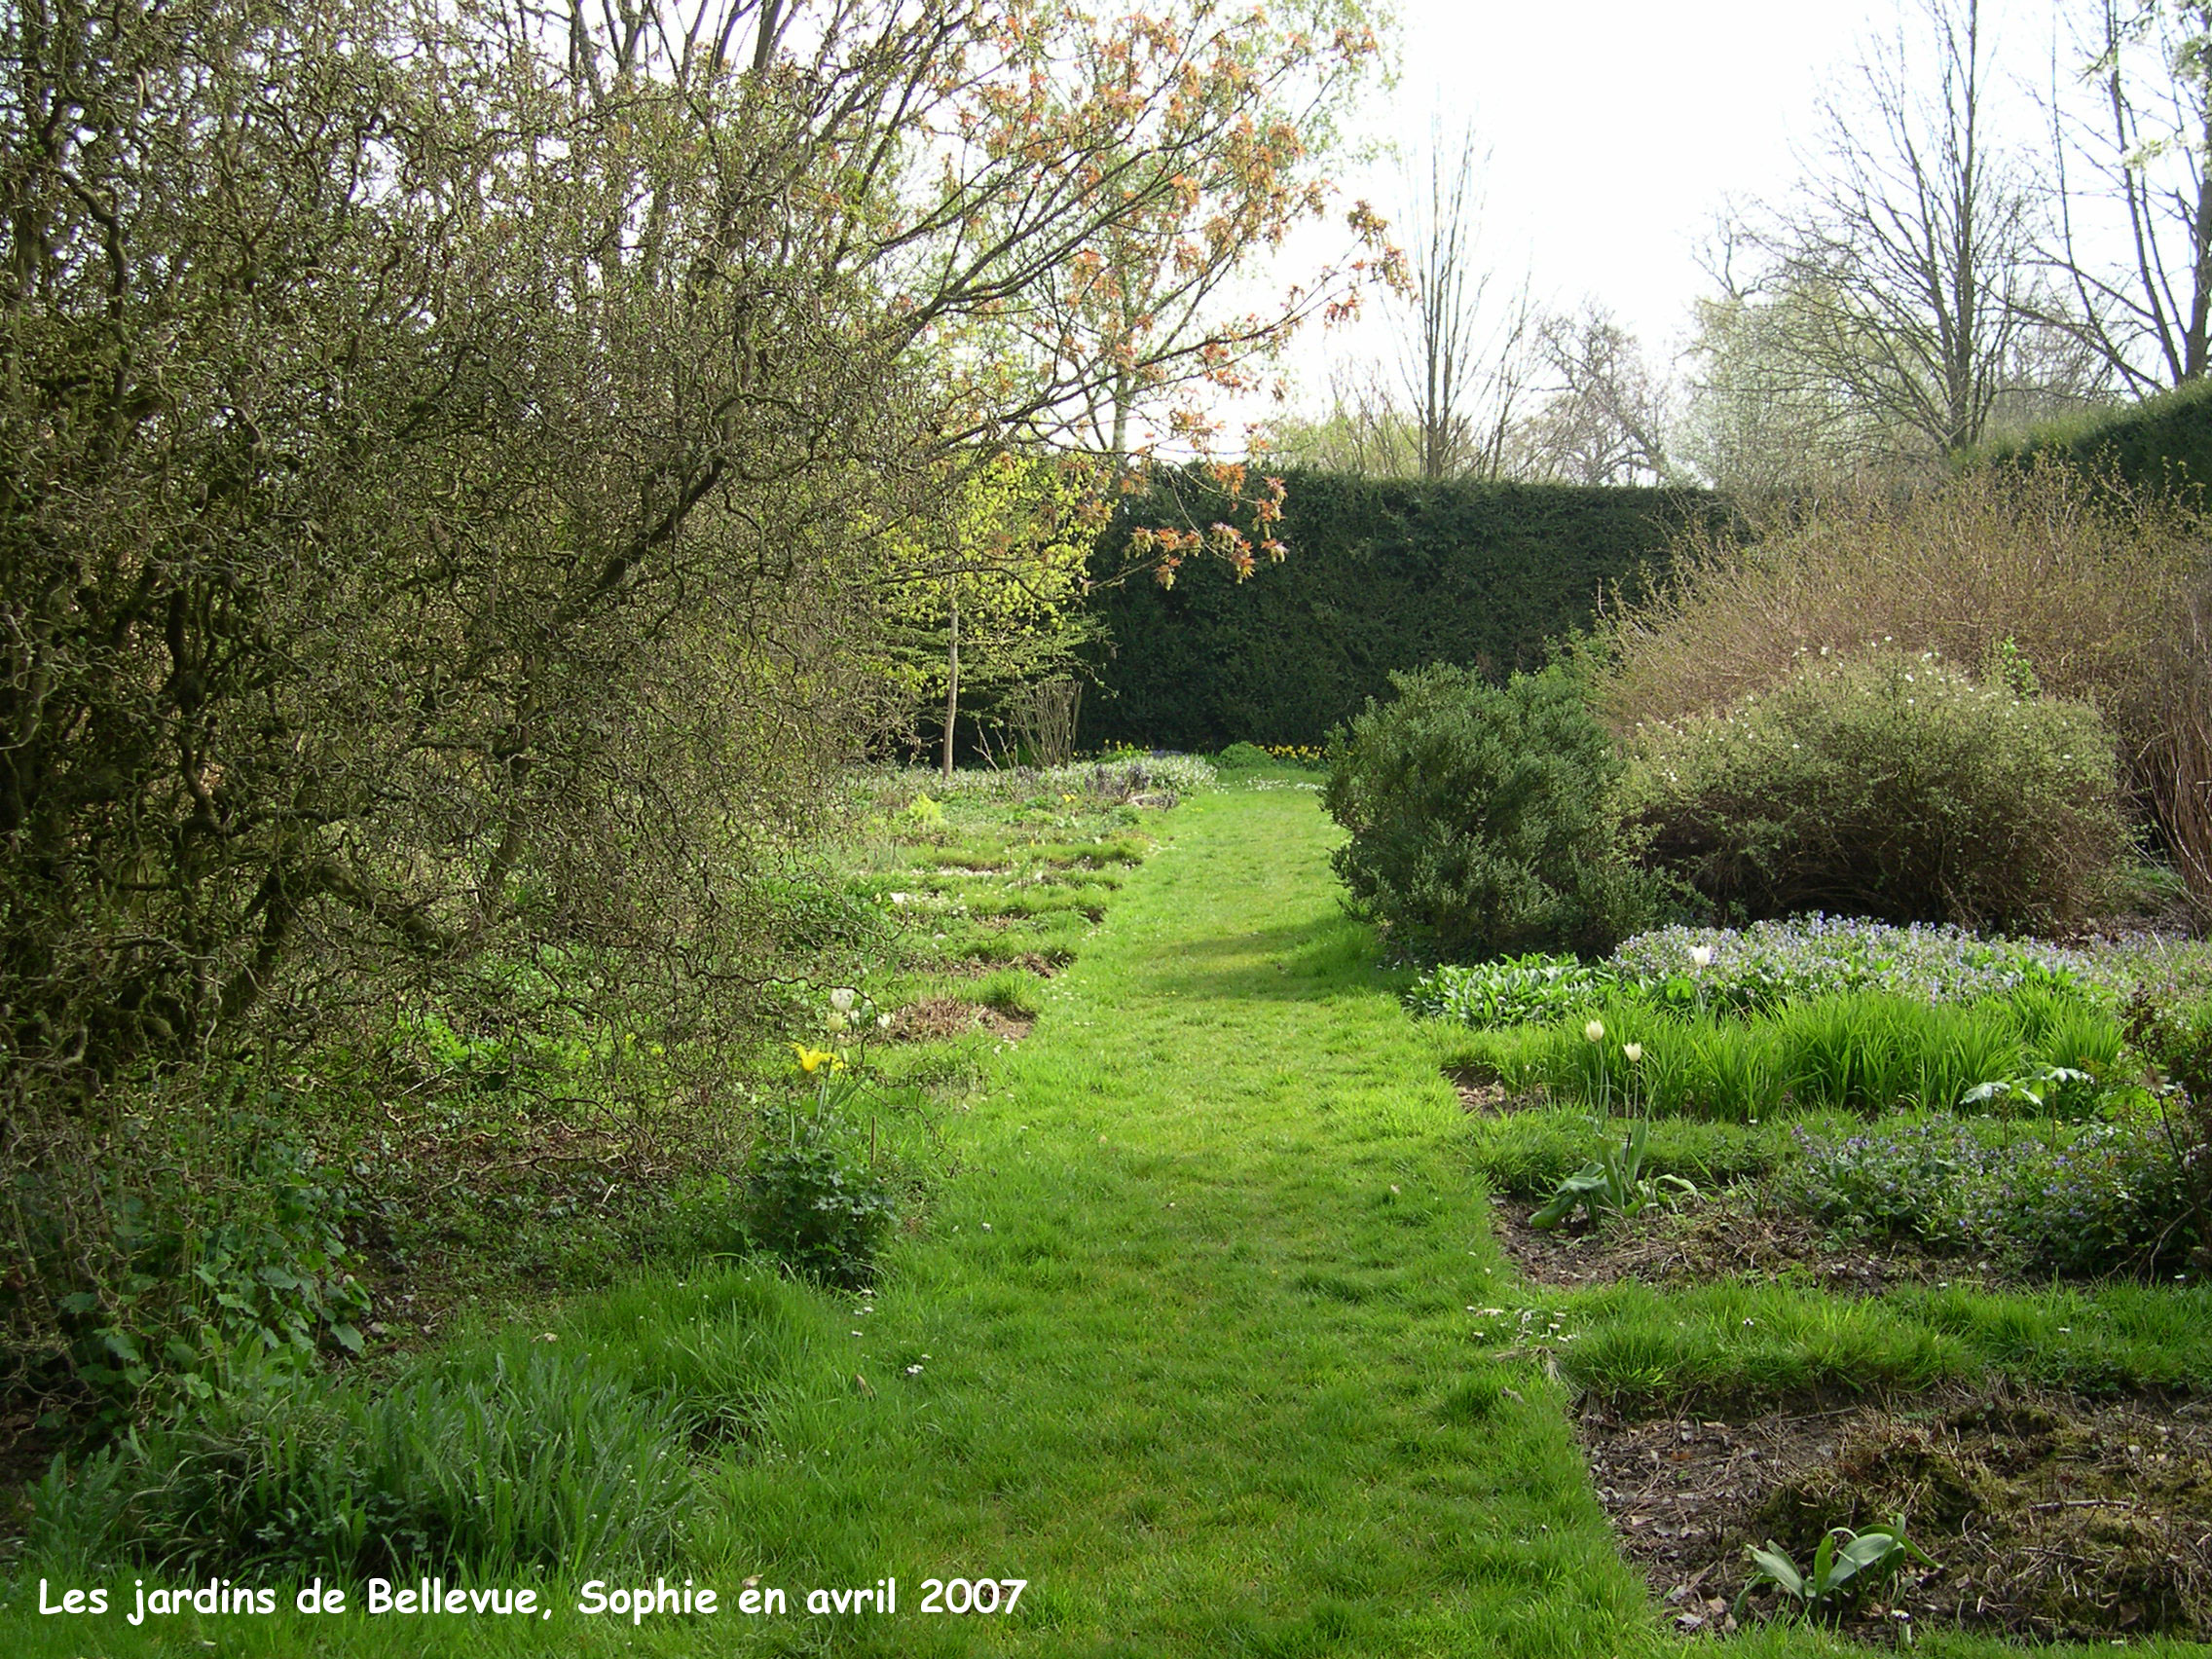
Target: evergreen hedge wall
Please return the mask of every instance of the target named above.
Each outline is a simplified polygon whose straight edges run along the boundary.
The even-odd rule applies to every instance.
[[[2024,460],[2040,454],[2056,454],[2091,471],[2115,470],[2129,483],[2172,488],[2200,496],[2212,482],[2212,384],[2194,383],[2148,398],[2119,410],[2047,424],[2009,444],[1998,444],[1970,459]]]
[[[1674,534],[1688,523],[1720,516],[1714,498],[1698,491],[1473,483],[1432,484],[1290,472],[1280,536],[1291,551],[1239,585],[1219,560],[1191,556],[1168,590],[1141,574],[1100,591],[1092,602],[1107,624],[1107,645],[1094,655],[1100,684],[1086,694],[1080,742],[1092,747],[1120,742],[1212,753],[1237,740],[1268,744],[1316,744],[1371,697],[1388,693],[1387,673],[1443,661],[1500,673],[1540,664],[1546,641],[1590,623],[1600,588],[1660,565]],[[1094,555],[1093,572],[1103,579],[1123,568],[1131,525],[1201,526],[1225,514],[1219,497],[1186,471],[1129,501]]]

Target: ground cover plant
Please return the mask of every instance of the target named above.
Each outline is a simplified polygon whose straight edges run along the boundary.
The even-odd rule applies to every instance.
[[[1540,952],[1472,964],[1445,964],[1421,974],[1407,994],[1409,1007],[1419,1014],[1456,1020],[1478,1029],[1580,1014],[1605,1001],[1740,1014],[1775,1008],[1788,1001],[1850,991],[1883,991],[1930,1003],[1969,1004],[2036,989],[2074,993],[2101,1007],[2115,1010],[2142,991],[2187,995],[2212,989],[2212,950],[2182,936],[2138,932],[2073,946],[2032,938],[1987,937],[1951,925],[1896,925],[1813,913],[1731,928],[1675,926],[1640,934],[1598,962]]]

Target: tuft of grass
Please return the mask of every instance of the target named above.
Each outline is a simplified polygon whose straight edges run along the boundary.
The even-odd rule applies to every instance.
[[[1531,1198],[1551,1196],[1563,1178],[1588,1162],[1600,1136],[1592,1114],[1569,1106],[1517,1112],[1482,1126],[1473,1148],[1474,1167],[1493,1191]],[[1649,1175],[1677,1175],[1704,1190],[1766,1176],[1790,1155],[1789,1124],[1777,1121],[1750,1124],[1729,1121],[1677,1118],[1652,1121],[1643,1164]]]
[[[1790,1284],[1723,1282],[1666,1291],[1626,1280],[1558,1300],[1571,1341],[1555,1348],[1558,1371],[1570,1384],[1630,1413],[1722,1411],[1862,1397],[1880,1399],[1993,1375],[2091,1393],[2150,1389],[2199,1392],[2212,1383],[2212,1290],[2120,1284],[2035,1293],[1993,1293],[1964,1286],[1901,1288],[1877,1299],[1851,1299]]]

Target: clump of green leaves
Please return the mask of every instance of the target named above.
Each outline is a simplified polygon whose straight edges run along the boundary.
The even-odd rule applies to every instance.
[[[1632,1122],[1624,1140],[1617,1146],[1607,1138],[1598,1158],[1563,1180],[1552,1198],[1530,1217],[1530,1226],[1545,1230],[1557,1228],[1579,1207],[1585,1211],[1592,1225],[1600,1225],[1612,1215],[1631,1220],[1654,1204],[1698,1197],[1698,1189],[1685,1178],[1674,1174],[1643,1175],[1649,1124],[1641,1119]]]
[[[2152,1061],[2144,1080],[2156,1103],[2161,1128],[2174,1162],[2196,1237],[2195,1267],[2212,1273],[2212,1006],[2199,1001],[2183,1006],[2172,998],[2140,991],[2127,1010],[2127,1032],[2132,1045]]]
[[[45,1211],[52,1195],[18,1182],[18,1213],[35,1224],[25,1231],[27,1275],[1,1294],[12,1304],[37,1289],[50,1290],[64,1349],[58,1363],[41,1367],[28,1352],[12,1356],[46,1392],[90,1394],[111,1417],[205,1401],[232,1388],[241,1373],[300,1372],[326,1349],[362,1350],[359,1323],[370,1307],[348,1234],[361,1208],[346,1181],[295,1133],[273,1122],[251,1119],[223,1125],[233,1139],[216,1160],[203,1160],[142,1124],[131,1126],[116,1163],[96,1173],[101,1249],[68,1256],[70,1229]]]
[[[756,1145],[741,1179],[738,1209],[741,1232],[750,1247],[773,1256],[805,1275],[850,1289],[870,1280],[878,1249],[899,1215],[895,1189],[869,1149],[864,1149],[846,1120],[862,1087],[866,1042],[888,1016],[856,991],[841,988],[831,992],[827,1023],[833,1040],[848,1032],[856,1035],[849,1050],[793,1044],[798,1070],[815,1085],[812,1108],[792,1110],[781,1133]]]
[[[1906,1536],[1902,1516],[1871,1525],[1858,1530],[1843,1526],[1830,1529],[1818,1547],[1810,1570],[1800,1569],[1788,1552],[1770,1538],[1764,1546],[1746,1547],[1754,1571],[1736,1601],[1739,1616],[1750,1597],[1761,1587],[1772,1586],[1798,1611],[1810,1615],[1832,1613],[1876,1583],[1895,1576],[1909,1560],[1934,1568],[1936,1564]]]
[[[1441,665],[1392,677],[1397,698],[1368,707],[1332,739],[1322,803],[1350,835],[1331,860],[1357,908],[1374,920],[1405,954],[1467,960],[1536,949],[1601,955],[1619,939],[1661,920],[1662,888],[1623,856],[1604,801],[1619,768],[1610,740],[1592,714],[1579,680],[1564,666],[1516,676],[1496,686],[1470,670]]]
[[[899,1212],[894,1192],[881,1173],[832,1132],[802,1129],[788,1143],[758,1149],[746,1169],[742,1198],[744,1232],[753,1246],[826,1283],[851,1288],[868,1283],[878,1251]]]
[[[1214,763],[1221,771],[1241,771],[1265,768],[1276,763],[1267,751],[1250,742],[1237,742],[1227,747],[1216,757]]]

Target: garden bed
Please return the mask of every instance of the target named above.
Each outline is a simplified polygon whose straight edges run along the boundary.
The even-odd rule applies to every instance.
[[[1577,1423],[1597,1490],[1624,1551],[1683,1632],[1733,1630],[1732,1607],[1750,1573],[1746,1544],[1774,1540],[1805,1567],[1826,1529],[1905,1518],[1907,1535],[1939,1565],[1910,1567],[1842,1615],[1847,1634],[1894,1640],[1899,1628],[1953,1627],[2041,1641],[2161,1635],[2212,1640],[2212,1401],[2091,1400],[1997,1384],[1889,1407],[1856,1403],[1821,1411],[1771,1412],[1731,1421],[1700,1418],[1635,1420],[1593,1406]],[[1750,1609],[1771,1610],[1774,1592],[1761,1591]]]
[[[889,1030],[893,1039],[903,1041],[936,1041],[959,1036],[983,1029],[1002,1042],[1018,1042],[1035,1027],[1032,1015],[1011,1014],[957,998],[940,996],[925,999],[899,1010]]]
[[[1658,1286],[1703,1283],[1733,1277],[1794,1277],[1824,1289],[1852,1296],[1878,1295],[1896,1284],[1971,1284],[1993,1288],[2019,1281],[1993,1259],[1968,1259],[1919,1250],[1910,1241],[1846,1242],[1811,1217],[1751,1204],[1731,1193],[1599,1229],[1570,1223],[1547,1231],[1529,1224],[1537,1202],[1508,1198],[1493,1198],[1498,1242],[1524,1277],[1534,1283],[1572,1287],[1638,1279]]]

